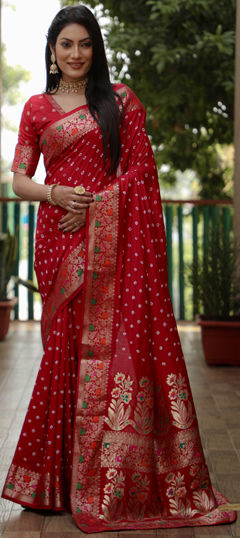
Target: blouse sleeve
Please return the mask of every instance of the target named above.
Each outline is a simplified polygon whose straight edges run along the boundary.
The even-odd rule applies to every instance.
[[[33,176],[36,170],[40,155],[39,138],[36,129],[34,125],[33,116],[32,103],[30,98],[26,103],[24,107],[21,119],[19,130],[18,138],[18,142],[15,149],[15,154],[11,170],[14,172],[22,173],[31,177]]]

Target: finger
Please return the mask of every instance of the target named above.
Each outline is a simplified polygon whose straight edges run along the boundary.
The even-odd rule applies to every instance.
[[[60,218],[59,223],[63,223],[67,222],[71,220],[72,222],[75,221],[76,221],[76,217],[73,216],[72,211],[67,211],[67,213]],[[78,215],[80,214],[83,215],[84,213],[83,209]]]
[[[84,215],[81,213],[82,214],[73,215],[64,223],[59,223],[59,226],[65,228],[70,228],[75,226],[79,226],[79,224],[82,224],[86,220]]]
[[[63,217],[59,222],[59,226],[66,225],[64,224],[69,224],[73,225],[79,222],[83,217],[83,212],[81,212],[76,215],[78,216],[74,216],[72,213],[68,213],[68,215]]]
[[[81,209],[85,209],[85,210],[90,207],[91,203],[85,202],[81,202],[74,200],[70,201],[69,203],[71,211],[74,209],[78,209],[77,210]]]
[[[84,225],[85,224],[80,223],[76,226],[75,224],[75,226],[71,226],[71,228],[69,227],[64,231],[72,233],[76,232],[81,229]]]
[[[73,195],[77,197],[77,198],[81,200],[82,198],[83,200],[86,199],[88,200],[91,201],[93,200],[93,194],[91,193],[86,192],[80,195],[81,194],[75,194]]]
[[[82,215],[82,212],[87,210],[89,208],[87,207],[75,208],[69,207],[68,210],[71,214],[79,217]]]
[[[68,222],[70,217],[72,220],[72,214],[69,214],[69,211],[65,216],[60,219],[59,224],[64,224]]]
[[[89,205],[93,203],[94,201],[94,200],[93,196],[76,195],[76,194],[70,198],[73,203],[83,204],[84,205]]]
[[[81,225],[82,225],[82,221],[79,221],[79,219],[76,223],[76,221],[64,224],[65,225],[59,225],[59,229],[63,231],[68,231],[72,229],[77,228]]]
[[[69,225],[65,226],[62,230],[62,232],[66,233],[67,232],[71,232],[75,231],[80,228],[80,224],[76,225],[78,226],[74,225],[75,226],[71,225],[71,226]]]

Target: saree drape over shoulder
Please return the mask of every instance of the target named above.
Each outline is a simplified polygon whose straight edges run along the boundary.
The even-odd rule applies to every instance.
[[[74,234],[61,232],[57,225],[65,210],[40,202],[37,222],[35,266],[43,304],[42,331],[44,354],[17,448],[6,480],[3,497],[36,509],[71,510],[76,523],[85,533],[117,529],[138,529],[209,525],[233,521],[235,512],[222,513],[216,507],[226,501],[222,495],[213,491],[202,449],[194,406],[168,290],[165,235],[156,167],[151,147],[145,129],[145,112],[138,99],[128,87],[118,83],[115,88],[124,103],[125,123],[121,129],[122,151],[121,161],[116,174],[109,175],[103,165],[103,149],[101,131],[85,105],[65,114],[52,96],[43,94],[32,97],[25,105],[13,167],[14,171],[34,175],[40,152],[43,153],[47,173],[45,182],[72,186],[81,185],[94,194],[94,202],[88,211],[86,226]]]

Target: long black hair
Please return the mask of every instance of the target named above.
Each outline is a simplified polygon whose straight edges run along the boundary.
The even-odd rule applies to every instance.
[[[85,92],[90,111],[92,115],[97,122],[101,130],[103,139],[104,159],[105,165],[109,147],[110,162],[109,173],[115,172],[119,163],[121,151],[120,129],[120,120],[123,115],[123,106],[120,96],[114,90],[110,81],[109,72],[103,40],[100,28],[96,19],[90,10],[85,6],[80,4],[76,6],[68,6],[60,10],[53,20],[48,31],[45,57],[46,61],[46,72],[47,76],[46,87],[46,93],[53,93],[58,89],[61,76],[61,71],[58,66],[59,73],[55,74],[49,73],[51,63],[51,54],[50,45],[55,48],[57,38],[62,29],[69,24],[76,23],[85,27],[91,38],[93,50],[92,64],[88,76],[88,80]],[[121,100],[121,112],[120,114],[116,99]]]

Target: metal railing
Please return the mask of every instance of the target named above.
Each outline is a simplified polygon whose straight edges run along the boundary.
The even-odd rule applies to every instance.
[[[38,203],[31,202],[31,203],[19,199],[11,198],[0,198],[0,202],[2,202],[2,231],[5,232],[9,231],[17,236],[18,252],[15,267],[14,276],[19,276],[26,280],[31,280],[32,282],[35,278],[33,265],[34,261],[34,236]],[[27,297],[24,297],[25,308],[27,312],[24,317],[30,320],[39,319],[40,315],[34,315],[34,303],[36,299],[31,291],[26,291]],[[15,283],[14,290],[14,295],[18,298],[18,302],[15,307],[15,319],[19,319],[19,310],[22,310],[21,297],[19,297],[19,286]],[[39,305],[39,296],[37,300]],[[39,312],[42,308],[38,308]]]
[[[167,243],[168,273],[169,288],[173,303],[174,312],[177,319],[193,319],[198,309],[196,292],[190,284],[187,275],[188,267],[192,262],[197,263],[207,246],[210,227],[217,230],[220,225],[227,240],[231,236],[233,209],[231,201],[205,200],[163,200]],[[2,230],[17,234],[18,241],[18,254],[14,274],[23,279],[35,280],[33,265],[34,253],[34,235],[38,203],[24,201],[14,198],[0,198],[2,205]],[[19,299],[15,311],[15,319],[39,319],[41,314],[40,297],[36,294],[25,290],[25,295],[22,299],[22,293],[19,294],[19,286],[15,285],[14,295]],[[24,314],[21,314],[24,303]]]
[[[210,229],[214,231],[220,229],[228,242],[232,232],[233,204],[231,200],[163,200],[165,219],[167,247],[168,267],[168,281],[170,293],[172,299],[175,315],[177,319],[193,319],[198,312],[198,302],[197,291],[190,283],[189,273],[192,262],[196,268],[203,258],[203,254],[207,247],[210,233]]]

